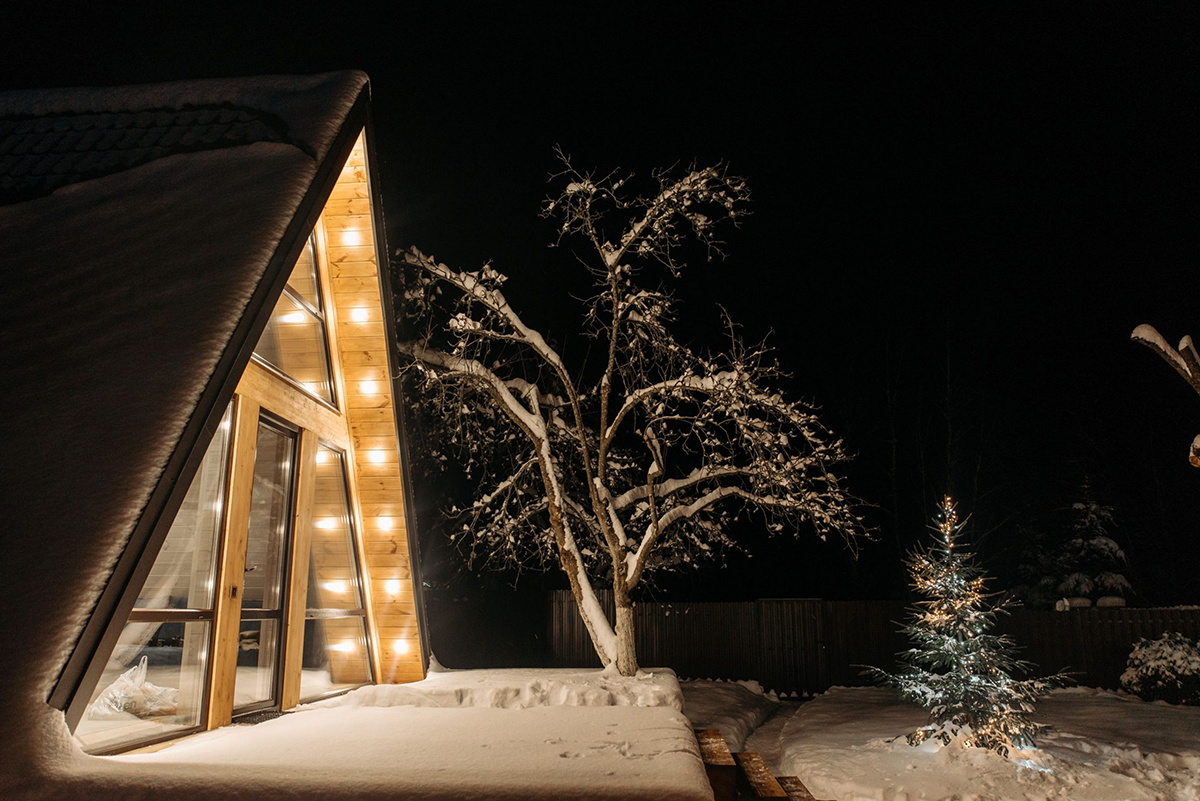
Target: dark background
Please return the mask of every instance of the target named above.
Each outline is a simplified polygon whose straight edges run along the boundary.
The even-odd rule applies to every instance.
[[[578,306],[566,293],[570,255],[547,248],[553,225],[537,216],[559,143],[582,165],[647,173],[655,166],[726,159],[753,187],[753,215],[728,235],[729,258],[691,270],[678,290],[685,303],[682,330],[697,343],[717,342],[716,302],[725,306],[752,340],[769,334],[793,377],[786,391],[822,405],[824,418],[856,454],[848,478],[879,534],[857,560],[808,536],[770,540],[747,528],[748,555],[661,584],[657,597],[904,597],[906,580],[898,557],[922,536],[935,500],[948,489],[973,516],[976,545],[1002,587],[1014,583],[1016,559],[1030,532],[1061,533],[1085,475],[1118,518],[1115,537],[1128,553],[1134,605],[1196,603],[1200,597],[1200,472],[1186,463],[1186,447],[1200,430],[1200,399],[1159,358],[1128,340],[1136,324],[1153,323],[1173,345],[1187,332],[1200,339],[1197,203],[1197,18],[1184,4],[953,8],[894,13],[668,4],[587,10],[421,11],[406,3],[380,15],[363,5],[92,7],[42,3],[9,24],[0,58],[5,89],[360,68],[370,74],[389,245],[414,245],[457,267],[473,269],[488,258],[511,277],[507,296],[572,358]],[[531,643],[532,633],[509,634],[514,609],[535,610],[556,578],[522,578],[520,593],[508,590],[512,575],[474,576],[431,530],[434,498],[423,492],[417,504],[435,627],[435,647],[470,662],[480,652],[459,635],[490,613],[493,643]]]

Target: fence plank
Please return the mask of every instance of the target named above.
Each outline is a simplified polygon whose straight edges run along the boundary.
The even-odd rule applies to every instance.
[[[635,605],[635,625],[639,660],[643,665],[672,667],[682,678],[758,679],[766,688],[782,692],[817,693],[836,685],[861,685],[866,681],[860,674],[862,664],[894,670],[896,654],[909,646],[898,629],[907,617],[907,605],[898,601],[826,601],[818,599],[775,599],[752,602],[648,602]],[[1032,674],[1045,675],[1065,670],[1078,671],[1075,680],[1084,685],[1117,688],[1128,655],[1138,637],[1157,638],[1165,631],[1180,631],[1193,638],[1200,636],[1200,608],[1091,608],[1058,612],[1017,609],[999,619],[997,632],[1010,634],[1021,649],[1020,657],[1034,664]],[[552,592],[550,620],[551,667],[596,667],[600,664],[568,590]],[[612,592],[597,592],[611,620],[613,613]]]

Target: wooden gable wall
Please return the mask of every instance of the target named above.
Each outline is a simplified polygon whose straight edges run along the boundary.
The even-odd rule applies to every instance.
[[[379,683],[415,681],[424,677],[412,580],[395,416],[396,408],[384,326],[393,323],[383,318],[381,271],[388,267],[378,263],[364,140],[361,134],[339,178],[322,216],[330,290],[330,316],[344,385],[338,388],[351,434],[352,481],[359,500],[359,529],[362,535],[380,663]]]

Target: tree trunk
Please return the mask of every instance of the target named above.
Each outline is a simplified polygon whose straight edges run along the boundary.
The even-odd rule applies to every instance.
[[[615,629],[617,638],[616,645],[616,663],[618,671],[622,676],[634,676],[638,670],[634,636],[635,635],[633,613],[633,607],[627,591],[621,588],[614,593],[616,610]]]

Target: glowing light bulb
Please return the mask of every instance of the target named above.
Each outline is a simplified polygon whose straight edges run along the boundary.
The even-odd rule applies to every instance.
[[[326,463],[329,459],[329,453],[324,450],[318,450],[316,457],[317,463],[321,464]]]
[[[403,640],[395,640],[392,644],[393,651],[398,654],[405,654],[409,652],[409,645],[407,641]]]
[[[362,236],[360,231],[356,230],[346,230],[342,232],[342,244],[346,247],[355,247],[361,245],[362,241]]]
[[[345,593],[349,588],[348,582],[344,580],[334,580],[330,581],[322,582],[320,586],[324,589],[330,592],[341,593]]]
[[[350,315],[351,321],[359,323],[366,322],[368,319],[368,311],[366,308],[360,307],[351,310]]]
[[[385,582],[385,591],[391,595],[398,595],[401,591],[401,582],[397,579],[392,579]]]
[[[337,520],[334,518],[320,518],[313,523],[316,528],[327,530],[333,529],[337,527]]]
[[[376,520],[376,527],[381,530],[390,530],[393,528],[394,524],[393,518],[389,517],[378,517]]]
[[[329,646],[330,650],[346,653],[353,652],[355,649],[354,643],[347,641],[336,643]]]
[[[387,454],[384,450],[372,450],[367,452],[367,457],[370,462],[378,464],[382,463],[386,460]]]
[[[378,391],[378,385],[376,381],[370,380],[360,381],[360,389],[363,394],[376,394]]]
[[[293,312],[281,316],[279,321],[287,323],[301,323],[305,321],[305,315],[301,312]]]

